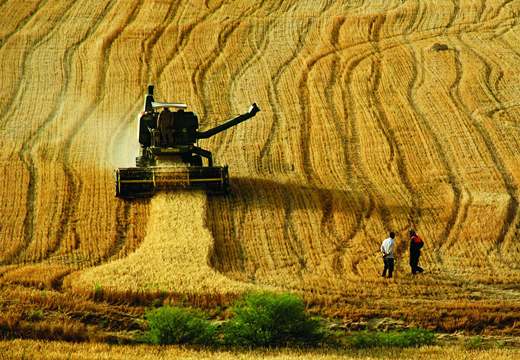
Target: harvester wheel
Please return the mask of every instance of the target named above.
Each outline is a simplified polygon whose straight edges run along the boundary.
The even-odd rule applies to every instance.
[[[139,156],[137,157],[136,158],[136,167],[147,167],[149,166],[149,162],[147,157]]]
[[[191,166],[203,166],[202,157],[197,155],[193,156],[183,157],[183,162],[191,164],[189,165]]]
[[[202,157],[200,156],[194,156],[192,160],[192,166],[203,166]]]

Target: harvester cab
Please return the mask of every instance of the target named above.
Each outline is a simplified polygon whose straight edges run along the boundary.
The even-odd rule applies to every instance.
[[[136,167],[128,168],[120,168],[116,170],[116,196],[121,197],[152,196],[156,191],[180,188],[205,190],[212,193],[227,193],[229,189],[229,175],[227,166],[213,166],[212,153],[198,146],[199,139],[206,139],[256,115],[259,110],[256,104],[252,105],[248,112],[230,120],[212,129],[202,132],[198,132],[199,124],[198,117],[194,112],[186,111],[188,105],[180,103],[165,103],[155,102],[153,95],[154,85],[148,85],[148,92],[145,96],[143,111],[138,118],[138,140],[141,146],[140,154],[136,159]],[[203,166],[203,158],[207,159],[208,166]]]

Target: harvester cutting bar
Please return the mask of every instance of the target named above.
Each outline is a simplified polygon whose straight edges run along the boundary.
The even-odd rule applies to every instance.
[[[116,196],[121,197],[141,197],[152,196],[155,192],[160,190],[181,189],[188,189],[205,190],[212,193],[226,194],[229,190],[229,178],[227,165],[223,167],[217,166],[215,167],[154,167],[142,168],[138,167],[128,168],[120,168],[115,171],[116,181]]]

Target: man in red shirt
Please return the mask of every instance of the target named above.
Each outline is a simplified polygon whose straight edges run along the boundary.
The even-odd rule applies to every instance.
[[[419,258],[421,253],[420,249],[422,248],[424,244],[422,240],[416,234],[414,230],[409,230],[410,240],[410,262],[409,262],[413,276],[418,272],[421,273],[425,270],[418,266]]]

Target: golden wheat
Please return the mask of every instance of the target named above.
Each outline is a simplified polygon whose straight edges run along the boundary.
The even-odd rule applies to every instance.
[[[177,292],[181,289],[188,294],[208,294],[221,292],[241,293],[249,287],[242,283],[230,280],[210,267],[207,258],[212,251],[213,239],[205,224],[206,218],[207,196],[202,192],[180,192],[173,193],[160,193],[151,200],[150,215],[145,237],[139,249],[126,257],[94,268],[75,273],[70,283],[73,292],[87,288],[93,290],[97,286],[106,291],[161,292]]]
[[[21,9],[14,0],[2,3],[0,17],[0,59],[2,86],[0,90],[0,273],[4,282],[92,294],[97,283],[105,291],[204,293],[236,293],[255,286],[302,292],[311,302],[355,304],[362,314],[370,298],[387,311],[400,311],[397,305],[387,305],[385,297],[423,301],[488,299],[508,301],[518,299],[520,218],[520,153],[518,72],[520,47],[519,2],[427,1],[338,3],[329,1],[233,2],[180,1],[176,2],[87,0],[54,2],[29,2]],[[184,101],[198,114],[204,131],[258,103],[262,111],[254,118],[200,143],[213,152],[216,165],[230,165],[232,193],[225,197],[207,197],[202,194],[159,194],[151,199],[125,201],[114,198],[113,168],[133,165],[138,149],[135,138],[135,124],[147,83],[155,84],[157,101]],[[418,279],[409,275],[406,231],[413,227],[426,242],[421,263],[429,275]],[[382,281],[379,245],[391,230],[396,232],[396,280]]]
[[[459,346],[452,346],[445,348],[436,346],[417,349],[394,350],[390,349],[375,349],[358,353],[354,351],[350,353],[336,352],[285,350],[230,351],[216,352],[204,350],[192,350],[174,346],[167,346],[159,349],[149,346],[111,346],[107,344],[85,344],[58,342],[43,342],[27,340],[14,340],[0,343],[0,350],[5,359],[37,358],[42,360],[51,359],[60,359],[64,357],[71,359],[160,359],[220,359],[224,360],[245,359],[270,359],[274,360],[307,359],[329,360],[338,359],[379,359],[383,357],[389,359],[451,359],[464,359],[469,358],[477,360],[492,358],[498,360],[512,359],[519,355],[519,351],[515,349],[466,350]]]

